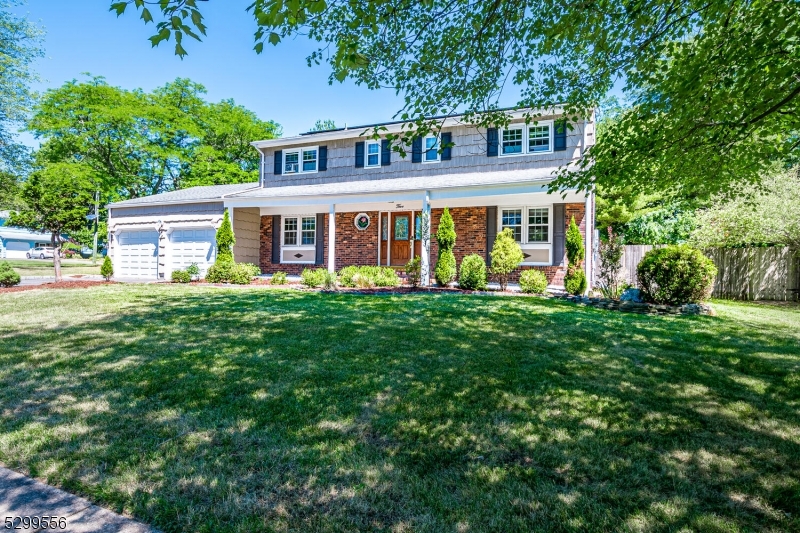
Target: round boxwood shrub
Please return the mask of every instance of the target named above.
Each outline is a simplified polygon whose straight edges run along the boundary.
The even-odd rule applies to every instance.
[[[479,254],[472,254],[465,257],[461,263],[459,279],[459,287],[466,290],[482,290],[486,288],[487,273],[485,261]]]
[[[584,294],[588,285],[585,273],[582,267],[576,267],[570,266],[565,276],[564,281],[565,290],[570,294],[578,296]]]
[[[655,303],[676,305],[699,302],[710,298],[717,270],[712,260],[706,257],[701,251],[686,245],[674,245],[652,250],[646,253],[637,267],[637,275],[642,296],[647,301]]]
[[[189,283],[191,280],[191,275],[188,271],[184,270],[173,270],[171,276],[172,282],[179,283]]]
[[[521,273],[519,282],[521,290],[525,293],[542,294],[546,292],[547,286],[547,280],[545,274],[539,270],[526,270]]]
[[[12,268],[10,263],[6,261],[0,261],[0,287],[9,287],[17,285],[21,282],[21,278],[19,274]]]
[[[273,273],[270,283],[272,285],[284,285],[288,284],[287,273],[280,271]]]

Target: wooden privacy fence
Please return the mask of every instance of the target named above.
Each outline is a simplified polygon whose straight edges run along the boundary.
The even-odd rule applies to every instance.
[[[786,247],[754,247],[750,248],[721,248],[706,250],[706,255],[712,259],[717,267],[718,271],[712,296],[716,298],[725,298],[747,300],[798,300],[800,292],[800,256],[797,249]],[[623,256],[623,276],[630,285],[638,286],[636,269],[644,254],[660,245],[626,245]]]

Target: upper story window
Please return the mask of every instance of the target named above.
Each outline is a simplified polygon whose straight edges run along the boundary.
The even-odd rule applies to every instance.
[[[513,125],[506,129],[502,130],[500,156],[506,156],[539,153],[549,153],[553,151],[553,121],[540,121],[535,124],[525,125]]]
[[[366,141],[366,167],[375,167],[380,166],[380,155],[381,147],[379,141]]]
[[[289,150],[284,151],[283,156],[284,160],[283,171],[284,174],[304,173],[317,172],[318,168],[318,147],[310,147],[301,149]]]
[[[545,244],[550,242],[550,209],[547,207],[522,207],[518,208],[501,209],[500,229],[510,228],[514,235],[515,240],[522,244]],[[526,220],[527,223],[522,222]]]
[[[283,217],[283,246],[314,246],[316,243],[316,216],[305,216],[303,217]]]
[[[423,162],[436,162],[440,161],[439,146],[438,138],[435,136],[426,136],[424,140],[424,153]]]

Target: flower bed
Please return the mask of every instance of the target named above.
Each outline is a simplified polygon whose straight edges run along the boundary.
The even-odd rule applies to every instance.
[[[642,303],[601,298],[592,298],[581,296],[564,295],[559,297],[577,304],[610,310],[642,314],[661,315],[702,315],[715,316],[716,313],[710,305],[701,303],[694,303],[679,305],[656,304]]]

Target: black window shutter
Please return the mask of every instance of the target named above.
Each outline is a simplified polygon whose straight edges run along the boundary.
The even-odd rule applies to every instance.
[[[495,241],[497,233],[497,221],[498,219],[496,206],[486,207],[487,214],[486,225],[486,261],[488,265],[491,265],[491,251]]]
[[[365,143],[362,141],[355,143],[355,168],[364,168],[364,161]]]
[[[274,153],[274,174],[278,175],[282,174],[282,168],[283,164],[282,155],[282,151],[277,149]]]
[[[321,265],[324,263],[324,231],[325,213],[318,213],[316,216],[316,250],[315,265]]]
[[[274,264],[280,264],[281,242],[281,215],[273,215],[272,220],[272,247],[271,262]]]
[[[391,156],[390,141],[387,139],[382,139],[381,142],[381,166],[389,166],[391,162]]]
[[[565,246],[566,221],[565,208],[565,204],[561,203],[557,204],[553,204],[553,258],[552,266],[560,266],[564,265]]]
[[[446,132],[441,134],[441,145],[444,147],[441,154],[441,160],[446,161],[451,160],[452,156],[452,150],[450,146],[448,146],[452,141],[452,132]]]
[[[318,164],[318,171],[327,171],[327,146],[320,146],[318,150],[319,161]]]
[[[412,163],[422,163],[422,137],[415,137],[412,142]]]
[[[499,139],[498,138],[498,128],[487,128],[487,156],[492,157],[498,156]]]
[[[566,138],[567,130],[566,121],[562,119],[555,122],[554,125],[554,151],[566,151],[567,147]]]

